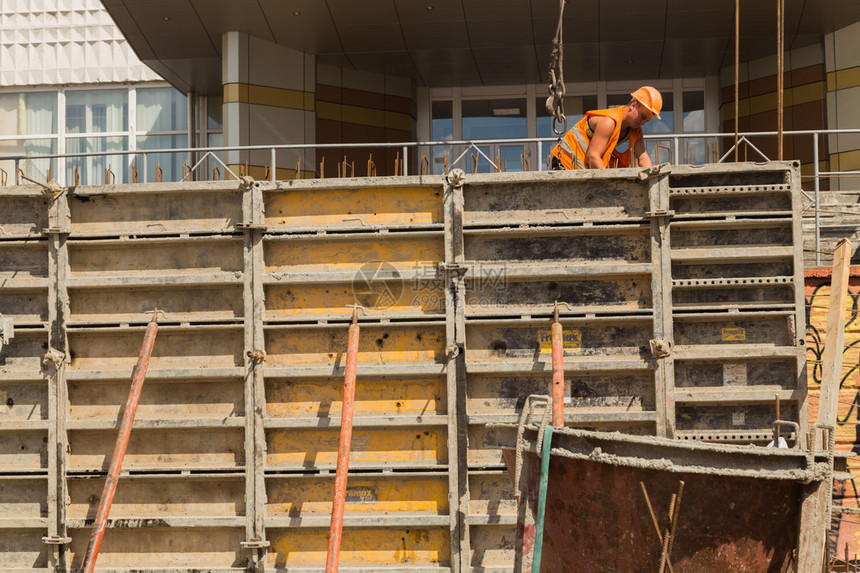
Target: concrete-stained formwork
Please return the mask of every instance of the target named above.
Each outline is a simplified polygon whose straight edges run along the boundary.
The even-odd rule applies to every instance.
[[[803,283],[798,169],[794,163],[770,163],[582,172],[263,182],[219,182],[70,188],[54,197],[33,186],[8,189],[0,197],[0,313],[15,325],[0,351],[0,569],[12,571],[67,570],[80,565],[149,311],[161,309],[161,324],[99,562],[106,572],[157,567],[164,571],[321,569],[325,561],[340,419],[347,328],[353,305],[362,305],[355,416],[341,562],[343,569],[429,571],[512,570],[517,503],[490,422],[514,422],[527,395],[549,392],[551,306],[558,299],[564,332],[566,424],[691,440],[768,441],[778,393],[783,417],[807,426]]]

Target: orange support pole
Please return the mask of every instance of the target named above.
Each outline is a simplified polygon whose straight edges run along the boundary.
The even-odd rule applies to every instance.
[[[552,348],[553,381],[552,404],[552,425],[558,427],[564,426],[564,372],[563,349],[563,330],[559,319],[558,302],[556,301],[554,309],[554,319],[551,332]]]
[[[116,489],[123,460],[129,440],[131,431],[157,332],[157,309],[146,329],[144,340],[137,363],[132,373],[131,389],[121,421],[120,428],[94,524],[91,536],[81,569],[82,573],[93,573]]]
[[[342,531],[351,440],[359,338],[359,327],[357,323],[358,306],[353,311],[352,321],[348,333],[348,346],[346,359],[345,372],[344,394],[342,408],[341,429],[336,471],[335,488],[331,519],[329,541],[325,573],[336,573],[338,569],[339,555],[342,537]]]

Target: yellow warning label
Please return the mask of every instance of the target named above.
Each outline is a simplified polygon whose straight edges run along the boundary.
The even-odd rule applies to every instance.
[[[721,340],[724,341],[746,341],[745,329],[740,327],[732,327],[730,328],[723,328]]]
[[[576,350],[581,349],[582,343],[582,336],[580,330],[566,329],[562,330],[563,338],[563,350]],[[552,338],[551,331],[545,331],[539,333],[540,350],[543,352],[552,353]]]

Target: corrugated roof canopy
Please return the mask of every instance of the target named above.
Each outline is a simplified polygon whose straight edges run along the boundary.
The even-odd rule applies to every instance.
[[[195,88],[199,93],[218,93],[221,89],[221,34],[234,30],[316,55],[318,62],[362,70],[412,77],[423,86],[496,85],[546,82],[549,56],[560,4],[553,0],[105,0],[104,4],[141,59],[181,89]],[[653,0],[645,3],[638,0],[568,0],[565,10],[565,81],[645,79],[711,75],[734,62],[734,0]],[[787,50],[819,42],[822,35],[860,20],[860,3],[856,0],[789,0],[786,4],[785,25]],[[741,0],[741,62],[776,53],[777,0]]]

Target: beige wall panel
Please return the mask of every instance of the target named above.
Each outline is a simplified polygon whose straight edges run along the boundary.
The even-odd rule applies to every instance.
[[[71,277],[109,276],[113,274],[153,275],[166,273],[188,275],[221,272],[241,273],[243,269],[242,240],[228,240],[198,240],[178,242],[134,241],[126,245],[108,244],[71,244],[69,250]],[[241,274],[235,274],[236,278],[240,278]]]
[[[5,279],[21,279],[48,278],[48,243],[44,243],[23,245],[19,244],[6,245],[0,244],[0,286]]]
[[[162,328],[158,333],[149,365],[150,369],[238,367],[243,366],[243,335],[241,331],[207,330],[173,331]],[[130,369],[136,364],[143,338],[143,331],[126,332],[73,332],[69,334],[71,353],[71,370],[107,370]]]
[[[424,326],[412,328],[392,325],[388,326],[368,325],[361,328],[357,358],[360,372],[362,364],[425,362],[441,364],[444,360],[445,333],[443,327]],[[347,347],[347,327],[335,329],[270,329],[266,331],[267,365],[310,364],[330,366],[343,365]]]
[[[0,479],[0,518],[18,518],[33,519],[46,518],[48,514],[47,498],[48,492],[47,478],[19,477],[6,476]],[[0,538],[10,533],[9,530],[0,530]],[[3,551],[0,551],[0,570],[2,570]]]
[[[169,476],[160,478],[124,477],[118,487],[111,508],[110,519],[154,519],[177,516],[218,517],[236,517],[245,515],[245,492],[244,477],[238,476],[204,477],[188,476],[182,477]],[[70,502],[67,508],[67,516],[71,519],[95,519],[105,480],[100,477],[77,479],[73,478],[68,481]]]
[[[0,468],[7,470],[47,470],[47,431],[39,431],[17,430],[0,432]]]
[[[350,453],[350,467],[409,466],[414,464],[420,467],[440,465],[446,463],[448,454],[445,428],[425,426],[403,427],[394,426],[386,428],[354,427]],[[305,429],[267,430],[267,465],[272,468],[299,469],[315,469],[321,467],[334,467],[337,461],[339,442],[339,427],[320,429]]]
[[[383,270],[392,270],[388,265],[402,273],[411,270],[425,270],[435,276],[436,265],[443,259],[443,250],[442,237],[435,238],[421,237],[380,237],[376,236],[363,239],[342,240],[329,238],[314,240],[282,240],[268,242],[265,246],[266,270],[270,272],[287,271],[317,271],[342,269],[357,270],[370,263],[383,261]]]
[[[342,226],[355,227],[361,224],[358,220],[344,220],[359,217],[368,225],[379,224],[442,223],[442,190],[441,185],[432,187],[398,188],[302,189],[265,193],[266,224],[271,228],[288,227],[313,227]]]
[[[199,231],[219,231],[231,228],[242,221],[241,192],[232,191],[193,191],[177,193],[126,193],[119,195],[69,195],[69,205],[72,219],[71,230],[73,236],[88,235],[107,235],[111,236],[166,232]]]
[[[100,289],[96,288],[70,289],[70,321],[94,321],[117,322],[140,320],[141,316],[156,308],[163,312],[165,318],[175,321],[214,320],[228,320],[241,318],[243,314],[243,291],[242,284],[213,287],[123,287],[119,289]]]
[[[244,437],[242,428],[139,429],[132,432],[122,469],[196,469],[214,467],[240,467],[244,462]],[[68,458],[70,470],[107,471],[116,440],[116,430],[76,430],[69,432],[70,452]]]
[[[511,525],[486,525],[482,526],[472,526],[470,530],[471,552],[469,563],[476,570],[482,570],[482,568],[501,567],[508,568],[513,564],[516,550],[516,527]]]
[[[27,237],[40,236],[48,226],[48,203],[45,198],[38,196],[16,196],[3,194],[0,198],[0,237],[7,239],[19,237],[23,238]]]
[[[413,477],[405,475],[375,477],[351,476],[347,482],[345,515],[357,514],[375,517],[399,514],[420,515],[448,515],[448,479],[446,474],[441,473],[434,477]],[[334,493],[334,475],[317,476],[269,477],[267,481],[267,517],[288,516],[292,517],[331,516]]]
[[[340,565],[390,566],[395,571],[398,564],[407,570],[412,566],[447,563],[451,560],[448,528],[411,528],[407,530],[393,529],[348,529],[344,531],[340,555]],[[269,529],[269,538],[272,543],[267,556],[267,566],[280,570],[305,566],[325,567],[328,542],[328,530],[303,530]]]
[[[23,331],[18,328],[8,344],[4,344],[0,354],[0,374],[19,375],[31,378],[42,378],[42,361],[46,353],[48,340],[46,331]]]
[[[469,516],[503,516],[509,519],[515,519],[517,512],[517,504],[513,482],[513,478],[507,471],[503,470],[498,472],[482,474],[473,474],[468,477],[469,489]]]
[[[243,567],[246,563],[247,551],[241,548],[240,542],[244,540],[244,528],[144,528],[122,529],[107,528],[99,551],[98,566],[106,568],[113,567],[137,570],[161,567],[203,569],[210,567]],[[72,541],[70,548],[72,568],[81,567],[90,535],[89,529],[71,531]]]
[[[4,382],[0,381],[0,421],[13,420],[48,420],[48,390],[47,383],[26,383]]]
[[[835,45],[835,65],[836,69],[843,69],[860,65],[860,23],[856,23],[835,31],[833,41]]]
[[[136,413],[136,420],[168,420],[195,418],[225,419],[244,416],[244,385],[241,379],[218,379],[189,381],[152,379],[147,377]],[[130,384],[128,379],[112,381],[73,380],[68,382],[69,420],[116,420],[126,405]]]
[[[0,298],[0,315],[12,318],[15,324],[20,324],[24,322],[43,322],[48,320],[47,300],[48,296],[47,290],[5,290]],[[4,281],[0,278],[0,285]]]
[[[356,382],[353,410],[356,415],[390,415],[403,414],[444,415],[447,407],[446,379],[442,378],[421,378],[387,377],[370,379],[359,376]],[[270,417],[339,417],[342,411],[343,391],[343,378],[298,380],[266,378],[266,415]]]
[[[48,555],[51,547],[42,542],[41,538],[47,535],[46,529],[13,529],[11,530],[0,530],[0,570],[15,568],[48,568]]]

